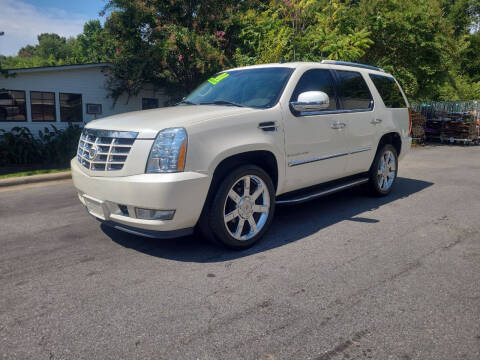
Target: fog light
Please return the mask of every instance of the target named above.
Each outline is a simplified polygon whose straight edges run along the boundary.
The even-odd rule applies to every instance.
[[[175,210],[161,210],[147,209],[137,208],[135,209],[136,213],[136,217],[140,219],[151,220],[169,220],[173,219],[175,212]]]

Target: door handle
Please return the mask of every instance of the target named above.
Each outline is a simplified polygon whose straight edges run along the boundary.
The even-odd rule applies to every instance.
[[[372,119],[371,122],[373,124],[378,124],[382,122],[383,120],[378,118],[376,119]]]
[[[346,127],[346,124],[344,123],[337,122],[331,125],[332,130],[333,129],[342,129]]]

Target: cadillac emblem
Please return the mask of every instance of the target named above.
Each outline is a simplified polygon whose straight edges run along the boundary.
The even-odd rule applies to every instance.
[[[92,146],[89,150],[88,154],[89,160],[94,160],[96,158],[98,151],[98,150],[97,146],[93,145],[95,146]]]

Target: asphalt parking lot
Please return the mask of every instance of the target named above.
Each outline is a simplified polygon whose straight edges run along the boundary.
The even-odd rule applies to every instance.
[[[434,146],[415,150],[401,163],[398,182],[388,198],[370,198],[359,189],[294,207],[279,208],[272,229],[261,244],[245,252],[232,252],[214,247],[193,236],[174,240],[150,240],[104,228],[87,214],[80,204],[70,181],[25,186],[0,190],[0,354],[3,359],[307,359],[436,359],[480,359],[480,147]]]

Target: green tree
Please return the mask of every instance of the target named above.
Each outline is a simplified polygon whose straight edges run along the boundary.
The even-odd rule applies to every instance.
[[[109,59],[113,58],[115,51],[115,46],[113,41],[104,30],[99,20],[90,20],[84,26],[83,33],[77,36],[75,45],[73,48],[73,57],[77,63],[92,63],[109,61]]]
[[[335,0],[330,1],[314,0],[272,0],[268,4],[258,8],[248,10],[241,18],[243,26],[239,37],[243,41],[242,48],[237,50],[235,58],[237,64],[242,65],[256,63],[277,62],[282,60],[289,61],[318,61],[325,58],[352,61],[359,60],[372,43],[365,27],[358,27],[350,21],[348,13],[349,9],[348,5],[341,1]]]
[[[445,82],[449,76],[449,70],[454,60],[453,56],[458,53],[459,48],[464,45],[464,39],[454,39],[454,30],[443,15],[443,10],[437,0],[418,0],[414,2],[399,0],[360,0],[357,5],[353,7],[351,14],[359,26],[365,27],[370,31],[373,44],[362,58],[362,61],[380,66],[391,72],[399,79],[410,98],[429,98],[435,90],[438,84]]]
[[[111,13],[105,24],[106,30],[116,44],[110,87],[112,96],[116,98],[122,94],[135,95],[147,83],[159,87],[168,86],[170,94],[174,94],[178,97],[191,90],[207,77],[230,64],[230,59],[235,42],[237,28],[236,15],[249,1],[217,0],[202,0],[198,1],[184,0],[171,1],[157,0],[112,0],[106,7]]]

